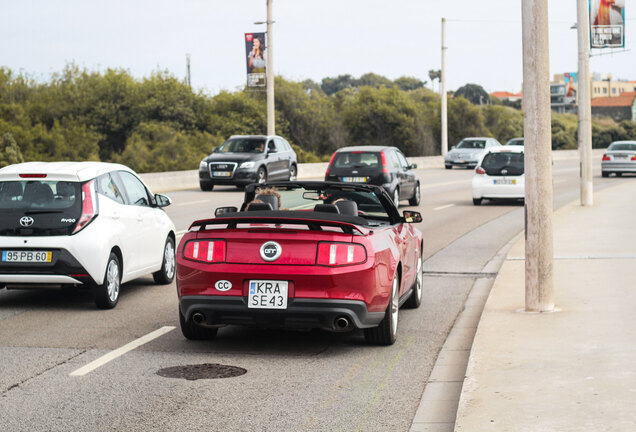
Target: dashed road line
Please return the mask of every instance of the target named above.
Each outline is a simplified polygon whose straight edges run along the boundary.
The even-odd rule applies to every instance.
[[[110,352],[80,368],[70,373],[69,376],[83,376],[136,348],[145,344],[177,328],[173,326],[165,326],[137,339],[117,349]]]
[[[177,207],[178,206],[183,206],[197,204],[205,203],[209,203],[211,201],[209,200],[198,200],[196,201],[191,201],[180,203],[173,204],[173,206]]]
[[[442,210],[448,208],[453,207],[456,205],[454,204],[450,204],[446,205],[434,208],[433,210],[436,211]]]

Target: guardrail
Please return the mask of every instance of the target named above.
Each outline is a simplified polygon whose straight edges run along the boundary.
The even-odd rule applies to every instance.
[[[140,174],[140,176],[147,186],[155,193],[160,193],[179,190],[192,189],[199,189],[198,170],[186,170],[169,172]],[[305,163],[298,166],[298,179],[305,179],[323,177],[329,163]],[[429,156],[427,157],[411,157],[407,158],[409,162],[417,164],[419,168],[443,168],[444,165],[442,156]],[[558,150],[552,152],[553,160],[570,160],[579,158],[579,150]],[[592,152],[594,158],[600,159],[605,149],[594,149]]]

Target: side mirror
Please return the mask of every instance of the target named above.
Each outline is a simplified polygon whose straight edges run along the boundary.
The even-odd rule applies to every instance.
[[[219,217],[218,216],[226,213],[230,213],[237,212],[238,210],[238,208],[234,206],[228,206],[224,207],[220,207],[215,210],[215,217]]]
[[[451,149],[452,150],[456,148],[456,146],[452,146]]]
[[[403,213],[404,218],[404,222],[409,223],[418,223],[422,222],[422,217],[420,213],[419,212],[406,210]]]
[[[417,164],[412,164],[407,168],[412,169],[417,169],[418,165],[417,167]]]
[[[162,208],[167,206],[171,204],[171,200],[168,196],[160,194],[155,194],[154,196],[157,207]]]

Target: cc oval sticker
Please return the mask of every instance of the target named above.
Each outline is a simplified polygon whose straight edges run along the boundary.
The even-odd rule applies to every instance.
[[[215,283],[215,288],[220,291],[227,291],[231,289],[232,287],[232,283],[226,280],[220,280]]]

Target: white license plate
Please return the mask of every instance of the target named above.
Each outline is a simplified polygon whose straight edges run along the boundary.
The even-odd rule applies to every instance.
[[[625,155],[614,155],[614,159],[617,160],[626,160],[627,158],[627,156]]]
[[[16,262],[39,263],[50,263],[52,259],[52,251],[14,251],[6,250],[2,252],[2,262]]]
[[[287,309],[288,289],[288,281],[266,280],[250,280],[249,283],[248,304],[248,308],[267,309]]]
[[[512,179],[495,179],[493,180],[494,184],[510,185],[515,184],[516,184],[516,180]]]
[[[367,177],[343,177],[342,180],[344,182],[350,182],[363,183],[367,182]]]
[[[231,172],[217,171],[219,172],[213,172],[212,175],[214,177],[229,177],[231,176]]]

